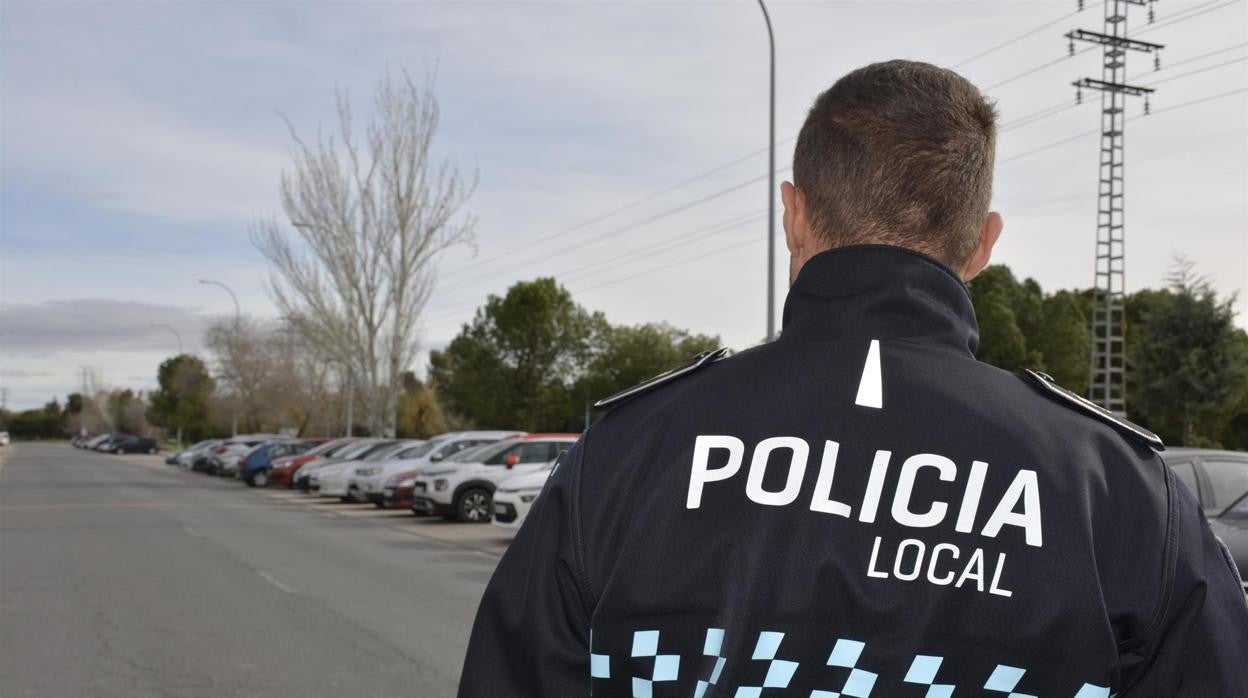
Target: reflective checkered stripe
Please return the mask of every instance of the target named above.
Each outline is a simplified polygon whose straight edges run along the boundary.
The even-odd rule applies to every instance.
[[[978,677],[954,677],[942,672],[946,657],[934,654],[915,654],[903,676],[885,676],[871,669],[868,642],[846,637],[833,639],[825,661],[819,663],[796,658],[804,646],[791,638],[792,649],[786,652],[786,632],[766,629],[750,635],[749,657],[725,657],[725,629],[708,627],[700,651],[674,646],[659,629],[633,630],[628,651],[613,654],[600,651],[591,630],[590,672],[595,696],[629,695],[633,698],[652,698],[670,696],[760,698],[787,696],[798,671],[817,672],[818,680],[828,685],[801,694],[803,698],[866,698],[889,695],[893,688],[880,690],[881,683],[913,687],[903,695],[927,698],[951,698],[955,695],[997,695],[1003,698],[1038,698],[1027,687],[1027,669],[1009,664],[996,664]],[[1110,688],[1089,683],[1074,684],[1069,691],[1058,695],[1046,689],[1045,698],[1061,695],[1065,698],[1111,698]],[[745,671],[735,670],[736,675],[754,677],[753,681],[727,686],[721,680],[727,668],[746,663]]]

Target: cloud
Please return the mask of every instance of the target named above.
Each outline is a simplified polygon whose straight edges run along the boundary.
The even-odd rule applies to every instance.
[[[51,372],[43,371],[36,371],[20,369],[4,368],[0,368],[0,378],[13,379],[40,378],[49,377],[53,375]]]
[[[41,303],[7,305],[0,308],[0,327],[4,328],[0,346],[6,355],[47,356],[61,353],[166,351],[171,354],[177,349],[177,340],[170,331],[158,324],[169,325],[181,335],[185,350],[190,351],[197,347],[206,318],[194,307],[119,300],[78,299],[49,301]],[[9,369],[11,377],[38,377],[39,372],[18,376],[24,369]]]

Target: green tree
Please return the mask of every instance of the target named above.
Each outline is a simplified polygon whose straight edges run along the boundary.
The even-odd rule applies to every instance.
[[[431,352],[429,374],[449,408],[483,427],[524,429],[531,431],[574,428],[579,420],[571,389],[583,369],[595,332],[606,323],[600,315],[589,313],[574,302],[570,293],[548,277],[513,285],[504,297],[492,296],[444,350]]]
[[[50,439],[64,436],[62,409],[58,401],[54,399],[40,408],[32,409],[14,413],[6,413],[6,429],[14,439]]]
[[[1011,371],[1027,368],[1041,370],[1045,368],[1043,356],[1028,345],[1028,337],[1037,337],[1044,333],[1043,294],[1038,284],[1030,279],[1020,284],[1005,265],[993,265],[984,269],[969,285],[980,330],[979,359],[987,363]]]
[[[698,353],[721,347],[719,336],[699,335],[661,323],[631,326],[608,326],[598,333],[593,354],[588,364],[586,373],[574,391],[577,397],[589,403],[639,383],[660,373],[686,362]]]
[[[1128,392],[1129,407],[1145,424],[1165,437],[1188,446],[1215,446],[1221,426],[1225,426],[1248,390],[1248,345],[1234,324],[1233,297],[1220,299],[1207,279],[1194,275],[1191,264],[1180,260],[1172,274],[1170,290],[1166,297],[1150,297],[1150,306],[1128,337],[1127,349],[1135,385],[1134,392]]]
[[[215,383],[203,361],[194,355],[181,354],[162,362],[158,370],[158,390],[151,394],[147,415],[151,423],[169,430],[177,430],[184,438],[194,442],[204,437],[210,432],[209,417],[209,400],[215,388]]]
[[[1077,293],[1066,291],[1060,291],[1043,299],[1042,306],[1043,325],[1036,333],[1027,335],[1027,344],[1042,357],[1044,369],[1060,384],[1072,391],[1082,395],[1086,392],[1089,376],[1090,334],[1088,320],[1082,309],[1082,304]]]

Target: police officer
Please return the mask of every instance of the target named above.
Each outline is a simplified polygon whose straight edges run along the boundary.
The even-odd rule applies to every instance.
[[[989,207],[995,147],[995,109],[972,84],[951,71],[910,61],[890,61],[852,71],[817,99],[800,133],[794,156],[794,183],[783,183],[784,225],[791,261],[791,285],[780,339],[729,358],[719,351],[601,403],[610,412],[564,455],[485,592],[468,649],[460,697],[919,697],[979,696],[1063,698],[1248,696],[1248,611],[1236,570],[1191,496],[1162,462],[1156,437],[1065,392],[1041,374],[1013,374],[976,361],[977,323],[965,283],[986,266],[1004,223]]]

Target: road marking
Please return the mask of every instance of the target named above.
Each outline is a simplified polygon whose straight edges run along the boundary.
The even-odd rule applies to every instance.
[[[288,594],[294,595],[298,595],[298,591],[294,588],[280,582],[269,573],[262,570],[256,570],[260,577],[261,577],[280,590]]]
[[[193,537],[198,538],[204,538],[203,534],[188,526],[184,526],[183,528],[187,533]]]

